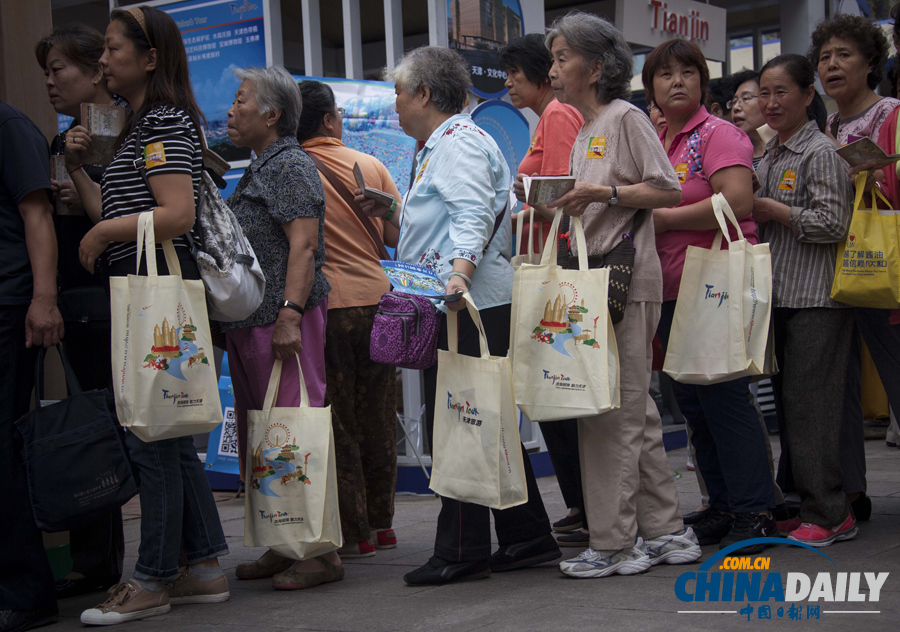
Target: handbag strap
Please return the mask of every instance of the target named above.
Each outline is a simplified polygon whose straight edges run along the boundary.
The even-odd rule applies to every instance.
[[[382,238],[378,233],[371,221],[363,212],[351,193],[341,180],[337,178],[333,171],[329,168],[317,157],[313,154],[307,151],[307,153],[316,167],[354,212],[378,248],[381,258],[385,260],[391,260]]]
[[[263,411],[268,412],[275,406],[282,374],[283,361],[276,359],[271,372],[269,381],[263,406]],[[301,399],[299,407],[304,408],[309,407],[309,397],[302,371],[302,367],[300,363],[299,355],[294,354],[297,362]]]
[[[68,390],[71,395],[81,394],[83,392],[76,375],[65,353],[62,341],[56,345],[56,346],[64,371],[66,383]],[[35,409],[41,408],[41,402],[44,397],[44,362],[47,349],[42,347],[39,351],[35,365],[35,376],[34,387]]]
[[[480,316],[479,312],[470,294],[466,290],[460,300],[464,300],[470,316],[478,331],[480,344],[481,359],[489,359],[490,352],[485,331]],[[460,312],[447,314],[448,334],[448,349],[451,353],[458,354],[458,321]]]

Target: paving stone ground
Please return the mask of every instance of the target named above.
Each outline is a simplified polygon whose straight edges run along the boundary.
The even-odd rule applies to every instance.
[[[545,632],[561,630],[679,630],[694,631],[806,629],[852,631],[900,630],[900,449],[886,448],[884,441],[867,441],[869,494],[874,505],[872,520],[860,524],[860,537],[821,550],[835,562],[837,569],[817,554],[797,547],[780,546],[768,549],[764,555],[771,558],[770,572],[803,572],[813,578],[820,572],[890,572],[878,602],[821,603],[820,618],[808,620],[805,603],[800,621],[788,619],[788,604],[772,603],[772,620],[758,620],[758,602],[749,618],[738,614],[678,614],[679,610],[741,610],[747,603],[720,602],[683,603],[674,594],[675,579],[683,572],[698,570],[698,565],[656,567],[643,575],[581,580],[562,577],[555,563],[510,573],[495,574],[485,580],[441,587],[413,588],[403,584],[402,576],[430,558],[439,503],[434,497],[397,496],[394,526],[400,543],[395,550],[379,551],[374,558],[345,561],[345,580],[301,592],[275,592],[268,580],[236,581],[233,569],[239,563],[257,558],[263,550],[243,548],[243,501],[218,493],[218,505],[231,553],[220,559],[230,583],[231,599],[226,604],[177,606],[167,615],[125,624],[123,631],[136,632],[187,630],[259,631],[288,630],[345,631],[482,630],[535,630]],[[677,481],[683,512],[700,504],[695,475],[685,469],[686,450],[670,451],[670,466],[682,476]],[[60,622],[47,631],[80,630],[79,612],[103,600],[93,595],[62,601]],[[126,574],[130,574],[136,560],[140,531],[138,512],[131,506],[126,513]],[[564,516],[565,508],[554,476],[539,480],[542,497],[552,520]],[[832,613],[825,610],[880,610],[880,614]],[[704,548],[704,560],[718,550],[713,546]],[[778,618],[777,607],[784,606],[784,617]],[[578,549],[564,549],[564,553],[579,554]]]

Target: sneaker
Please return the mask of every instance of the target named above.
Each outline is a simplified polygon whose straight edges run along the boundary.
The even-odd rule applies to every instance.
[[[113,625],[168,613],[171,608],[167,591],[151,592],[146,590],[135,581],[131,580],[113,586],[108,590],[109,598],[101,604],[82,613],[80,619],[83,624],[92,625]]]
[[[689,471],[695,471],[695,465],[693,459],[689,454],[686,461],[686,469]]]
[[[287,570],[273,576],[273,587],[277,590],[294,590],[310,588],[322,584],[343,580],[345,572],[343,564],[335,565],[323,557],[318,557],[317,560],[322,564],[323,570],[300,572],[299,568],[303,561],[297,561]]]
[[[693,511],[683,515],[683,524],[686,526],[691,526],[698,523],[702,521],[709,511],[709,507],[699,510]]]
[[[752,513],[737,513],[732,527],[728,534],[721,540],[719,547],[721,549],[741,541],[755,538],[774,537],[778,535],[778,527],[773,519],[764,514]],[[731,552],[736,555],[751,555],[761,553],[767,546],[763,543],[756,543]]]
[[[580,529],[583,525],[583,520],[580,512],[573,516],[568,516],[568,515],[552,524],[552,531],[560,533],[566,533]]]
[[[489,559],[489,564],[492,572],[501,572],[519,569],[537,565],[558,559],[562,554],[556,541],[550,533],[530,541],[512,544],[498,549]]]
[[[558,545],[561,547],[575,547],[584,549],[589,547],[590,538],[590,534],[586,533],[579,529],[570,533],[558,536],[556,540]]]
[[[656,565],[661,563],[672,564],[684,564],[694,562],[703,555],[696,536],[690,526],[680,533],[670,534],[647,540],[639,538],[637,547],[649,557],[651,565]]]
[[[0,629],[4,632],[21,632],[46,625],[55,622],[58,616],[58,608],[54,605],[31,610],[10,610],[8,609],[0,610]]]
[[[271,550],[267,550],[260,558],[253,562],[239,564],[235,569],[235,574],[238,580],[249,580],[267,578],[273,577],[276,574],[284,571],[291,567],[295,561],[280,555]]]
[[[840,526],[833,528],[826,528],[810,523],[802,523],[800,527],[790,532],[788,539],[794,540],[815,547],[825,547],[837,541],[849,540],[855,538],[858,532],[855,522],[852,515],[848,514],[847,518]]]
[[[214,579],[208,580],[200,580],[193,575],[189,567],[182,567],[179,574],[173,582],[167,585],[166,590],[169,596],[170,605],[200,604],[219,603],[229,600],[230,596],[227,579],[224,574]]]
[[[559,566],[562,573],[570,577],[583,578],[589,578],[602,577],[614,574],[627,575],[642,573],[649,569],[652,564],[648,555],[642,552],[637,545],[631,548],[614,551],[595,551],[589,548],[575,558],[560,562]]]
[[[734,519],[731,515],[711,507],[706,514],[699,522],[691,526],[700,545],[703,546],[717,544],[728,534],[731,529]]]
[[[433,556],[428,562],[419,568],[404,575],[404,581],[408,586],[438,585],[483,579],[489,577],[491,573],[491,568],[488,560],[482,560],[470,562],[452,563]]]
[[[776,527],[779,533],[782,537],[786,537],[793,531],[797,529],[801,526],[802,522],[801,518],[797,515],[790,519],[776,522]]]
[[[355,543],[345,543],[338,551],[339,556],[342,558],[365,558],[375,556],[376,552],[374,543],[372,539],[370,539]]]
[[[374,549],[392,549],[397,547],[397,539],[393,529],[384,529],[376,531],[376,537],[374,543]]]

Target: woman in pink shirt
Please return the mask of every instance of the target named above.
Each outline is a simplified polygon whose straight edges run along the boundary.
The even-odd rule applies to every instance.
[[[658,333],[664,349],[668,344],[687,246],[710,248],[719,227],[712,211],[711,196],[722,192],[734,211],[746,239],[757,244],[756,226],[751,215],[753,204],[752,173],[753,148],[748,136],[732,124],[709,114],[703,104],[710,79],[705,58],[695,43],[672,39],[655,48],[648,56],[641,74],[649,102],[657,104],[668,123],[659,134],[683,189],[680,206],[652,211],[657,234],[657,247],[663,271],[663,301]],[[769,512],[774,506],[773,484],[765,447],[766,438],[749,398],[749,378],[705,386],[696,386],[672,382],[679,408],[690,425],[699,468],[709,491],[709,508],[693,527],[701,545],[720,543],[721,548],[745,539],[776,535],[776,526]],[[743,548],[746,555],[763,549],[761,544]]]

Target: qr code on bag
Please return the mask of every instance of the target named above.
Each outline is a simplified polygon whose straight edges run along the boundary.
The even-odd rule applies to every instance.
[[[220,455],[238,457],[238,442],[235,412],[233,408],[227,407],[224,414],[221,437],[219,445],[218,454]]]

